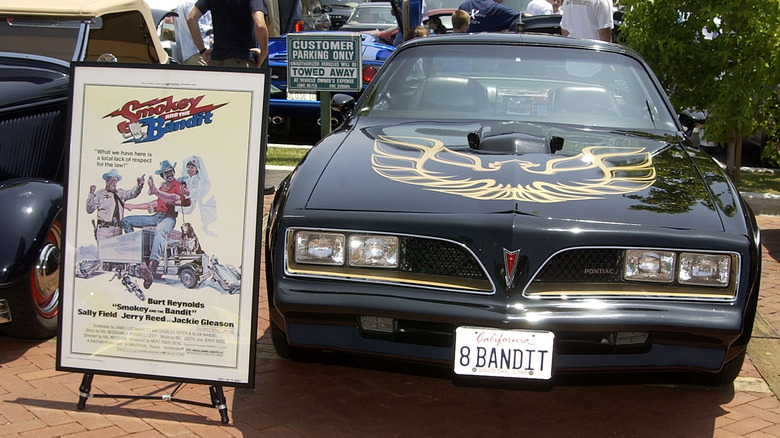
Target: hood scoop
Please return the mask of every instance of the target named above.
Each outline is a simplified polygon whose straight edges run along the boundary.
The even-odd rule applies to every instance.
[[[468,145],[473,151],[479,152],[505,154],[512,155],[535,154],[553,154],[563,148],[564,139],[560,137],[552,137],[549,142],[545,138],[516,132],[496,134],[483,137],[482,132],[472,132],[467,135]]]

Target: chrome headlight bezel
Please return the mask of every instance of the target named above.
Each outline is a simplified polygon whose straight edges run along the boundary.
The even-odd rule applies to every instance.
[[[362,230],[291,227],[285,230],[285,247],[283,265],[284,274],[293,277],[303,277],[401,285],[423,288],[482,294],[494,294],[496,289],[481,261],[467,245],[453,240],[428,236]],[[421,246],[435,251],[422,258],[416,252]],[[436,258],[452,257],[452,266]],[[455,265],[460,271],[449,269]],[[437,269],[429,269],[431,263]]]
[[[650,248],[642,249],[628,249],[624,250],[623,275],[623,280],[631,282],[648,282],[672,284],[677,284],[681,286],[697,286],[723,288],[729,287],[732,283],[734,275],[733,268],[737,261],[735,254],[701,251],[687,251],[665,250]]]

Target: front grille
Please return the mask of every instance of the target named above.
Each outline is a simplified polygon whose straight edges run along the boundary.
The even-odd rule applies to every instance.
[[[335,30],[339,28],[344,25],[346,21],[346,17],[342,16],[334,15],[329,15],[331,23],[331,30]]]
[[[62,160],[65,151],[64,126],[64,118],[62,110],[55,110],[43,113],[22,115],[0,120],[0,175],[4,179],[15,177],[37,177],[55,180],[59,180]]]
[[[616,249],[578,249],[559,253],[546,264],[536,277],[534,281],[541,282],[620,282],[624,251]]]
[[[399,241],[400,270],[407,272],[471,279],[486,279],[485,274],[471,254],[463,248],[450,242],[412,237],[404,237]]]

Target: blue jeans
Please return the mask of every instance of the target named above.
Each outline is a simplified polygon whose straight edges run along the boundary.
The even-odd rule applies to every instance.
[[[149,226],[156,226],[150,256],[150,260],[155,260],[159,262],[162,256],[165,246],[168,233],[175,227],[176,219],[172,217],[168,216],[161,212],[157,212],[149,216],[133,216],[125,217],[121,223],[125,233],[133,232],[135,228],[141,228]]]

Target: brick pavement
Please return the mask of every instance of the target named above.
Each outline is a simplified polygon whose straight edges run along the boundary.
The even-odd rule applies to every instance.
[[[0,436],[23,437],[162,437],[197,436],[208,437],[329,437],[346,436],[375,437],[438,436],[464,437],[511,436],[729,437],[780,437],[780,402],[762,376],[752,363],[776,363],[774,348],[749,349],[749,357],[735,386],[712,388],[649,381],[640,383],[606,379],[564,381],[552,388],[513,387],[502,381],[500,386],[474,387],[451,381],[447,374],[429,368],[338,357],[322,363],[297,363],[277,358],[270,344],[266,304],[261,300],[255,389],[225,388],[231,423],[221,424],[216,409],[154,399],[132,401],[108,398],[90,398],[84,411],[76,410],[81,374],[55,372],[56,341],[35,342],[0,337]],[[780,326],[780,216],[759,216],[765,246],[759,321],[754,341],[775,344]],[[171,394],[173,383],[97,375],[93,383],[93,393],[154,395]],[[175,395],[184,400],[209,401],[208,388],[203,385],[186,385]]]

